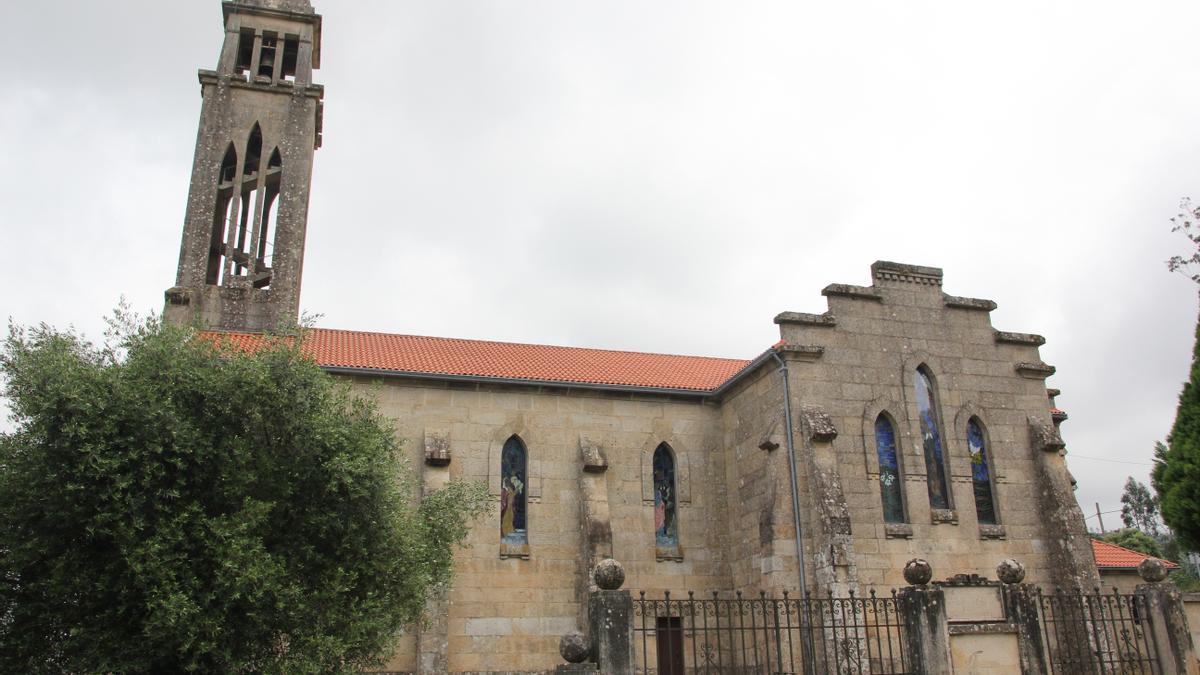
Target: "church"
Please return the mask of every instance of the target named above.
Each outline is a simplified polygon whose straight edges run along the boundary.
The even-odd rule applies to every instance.
[[[966,574],[994,578],[997,562],[1012,557],[1024,564],[1032,583],[1090,588],[1098,584],[1096,565],[1066,465],[1058,426],[1065,418],[1045,382],[1055,371],[1039,357],[1042,336],[998,330],[989,321],[994,301],[948,294],[939,268],[882,261],[871,265],[872,286],[829,284],[823,313],[783,311],[773,317],[780,340],[742,359],[671,355],[313,328],[304,346],[324,369],[377,400],[431,491],[455,476],[487,483],[495,503],[456,556],[454,585],[429,601],[429,621],[404,636],[388,670],[417,673],[543,672],[555,668],[560,635],[584,626],[591,566],[609,556],[624,564],[627,588],[655,593],[861,592],[904,585],[901,569],[914,556],[929,560],[937,579]],[[223,2],[225,37],[215,70],[199,70],[202,106],[176,282],[166,293],[165,316],[253,345],[263,331],[297,323],[313,160],[322,143],[323,86],[313,81],[320,64],[322,19],[307,0],[235,0]]]

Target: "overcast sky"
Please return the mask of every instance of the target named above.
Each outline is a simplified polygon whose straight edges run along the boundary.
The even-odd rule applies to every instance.
[[[824,312],[820,289],[831,282],[869,285],[869,263],[881,259],[944,267],[946,293],[995,299],[994,327],[1046,335],[1042,358],[1059,369],[1049,381],[1072,419],[1063,426],[1084,509],[1116,509],[1126,475],[1147,480],[1153,442],[1167,435],[1190,360],[1198,289],[1162,263],[1189,246],[1168,224],[1182,196],[1200,197],[1200,75],[1195,54],[1200,3],[684,2],[323,0],[315,5],[324,18],[325,145],[316,156],[302,305],[328,327],[744,358],[754,357],[779,338],[771,317],[783,310]],[[174,279],[200,102],[196,68],[214,68],[223,35],[218,0],[40,1],[6,6],[5,91],[0,98],[0,312],[20,323],[71,324],[98,338],[104,316],[123,294],[136,309],[157,311]]]

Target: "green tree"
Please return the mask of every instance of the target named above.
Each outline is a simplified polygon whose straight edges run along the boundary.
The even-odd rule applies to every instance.
[[[1136,528],[1153,537],[1158,538],[1161,533],[1160,521],[1157,501],[1146,486],[1132,477],[1128,477],[1121,499],[1122,506],[1121,513],[1122,521],[1127,528]]]
[[[1102,538],[1102,540],[1122,547],[1141,552],[1154,557],[1163,558],[1162,548],[1157,540],[1141,530],[1134,528],[1126,528],[1109,533]]]
[[[130,323],[112,346],[94,346],[69,331],[11,328],[0,357],[16,430],[0,439],[0,672],[343,672],[375,665],[388,654],[401,627],[419,618],[428,589],[449,580],[453,550],[488,500],[484,486],[455,481],[418,502],[411,473],[403,465],[393,431],[367,400],[353,395],[301,354],[294,338],[272,338],[253,355],[199,336],[193,331],[152,321]]]
[[[1151,482],[1157,494],[1163,520],[1174,532],[1183,548],[1192,551],[1200,550],[1200,449],[1200,324],[1198,324],[1189,379],[1185,384],[1180,397],[1175,420],[1166,444],[1157,444]],[[1196,223],[1200,222],[1200,207],[1194,207],[1187,199],[1181,203],[1181,211],[1173,220],[1174,230],[1182,232],[1196,249],[1191,255],[1174,257],[1166,262],[1170,270],[1183,272],[1200,285],[1200,274],[1194,273],[1200,265],[1200,235]]]

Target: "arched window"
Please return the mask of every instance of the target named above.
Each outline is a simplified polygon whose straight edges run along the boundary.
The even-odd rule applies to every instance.
[[[978,523],[994,525],[998,523],[996,515],[995,501],[991,477],[989,455],[984,432],[980,423],[977,418],[972,417],[967,423],[967,438],[972,468],[972,480]]]
[[[656,535],[656,546],[661,549],[675,549],[679,546],[677,519],[677,499],[675,473],[675,460],[672,450],[665,442],[656,447],[653,457],[654,508]]]
[[[916,395],[927,476],[928,489],[931,507],[937,509],[951,509],[946,473],[945,459],[941,437],[937,400],[933,380],[926,366],[922,365],[916,370]]]
[[[895,439],[894,427],[887,415],[881,413],[877,418],[875,424],[875,437],[878,460],[881,497],[885,523],[901,523],[905,522],[900,465]]]
[[[506,441],[502,451],[501,474],[501,521],[500,526],[501,540],[502,544],[527,544],[526,506],[527,502],[527,455],[525,446],[515,434]]]

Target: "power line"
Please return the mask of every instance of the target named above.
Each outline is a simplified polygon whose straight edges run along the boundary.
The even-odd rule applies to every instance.
[[[1116,510],[1105,511],[1085,516],[1085,520],[1098,517],[1104,515],[1121,512],[1124,509],[1114,509]]]
[[[1143,462],[1123,460],[1119,460],[1087,456],[1069,452],[1068,454],[1068,458],[1076,458],[1107,462],[1149,466],[1153,466],[1154,462]]]

